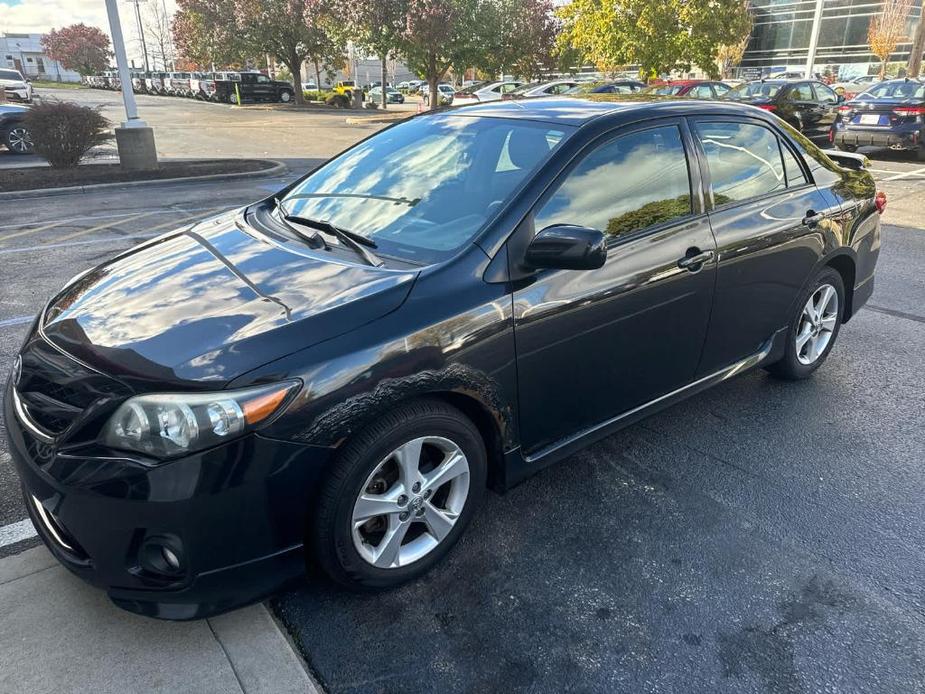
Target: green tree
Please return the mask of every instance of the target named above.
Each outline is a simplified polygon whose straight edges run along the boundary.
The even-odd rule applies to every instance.
[[[742,0],[665,0],[659,3],[648,0],[575,0],[557,11],[563,25],[559,38],[560,51],[575,51],[600,67],[631,64],[639,65],[641,74],[649,76],[680,70],[685,71],[696,65],[715,78],[719,73],[716,60],[720,45],[736,44],[750,32],[751,22],[747,7]]]
[[[401,49],[403,35],[408,25],[408,15],[409,3],[405,0],[350,0],[339,5],[339,10],[335,11],[343,20],[350,37],[357,46],[377,56],[381,62],[381,81],[382,85],[381,104],[383,109],[387,109],[387,94],[385,88],[387,80],[387,60]]]

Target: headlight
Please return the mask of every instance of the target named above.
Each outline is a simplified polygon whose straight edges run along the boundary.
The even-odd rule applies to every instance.
[[[154,394],[132,397],[121,405],[106,424],[101,435],[102,443],[113,448],[130,450],[161,458],[175,457],[219,444],[269,423],[284,407],[300,384],[296,380],[241,390],[183,394]]]

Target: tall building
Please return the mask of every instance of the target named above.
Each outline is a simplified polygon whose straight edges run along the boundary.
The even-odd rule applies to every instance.
[[[16,69],[27,78],[53,81],[80,82],[80,74],[74,71],[67,70],[57,62],[49,58],[45,53],[41,43],[42,34],[29,34],[1,33],[0,38],[0,68],[9,68]]]
[[[751,39],[741,65],[743,73],[767,72],[805,69],[816,4],[816,0],[751,0],[754,19],[754,26]],[[815,71],[821,73],[828,70],[843,77],[876,72],[880,60],[869,51],[867,35],[871,19],[880,14],[883,3],[876,0],[823,0],[820,31],[815,60]],[[913,34],[922,9],[922,0],[913,0],[913,5],[907,20],[906,39],[899,45],[890,62],[904,62],[908,60]]]

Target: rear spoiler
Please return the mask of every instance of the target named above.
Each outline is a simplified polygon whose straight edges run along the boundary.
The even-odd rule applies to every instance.
[[[870,160],[865,155],[837,150],[827,149],[822,152],[838,164],[846,168],[860,171],[870,166]]]

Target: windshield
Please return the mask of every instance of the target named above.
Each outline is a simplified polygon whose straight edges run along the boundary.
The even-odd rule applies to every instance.
[[[860,99],[896,99],[925,98],[925,84],[907,80],[880,83],[855,98]]]
[[[739,100],[755,98],[770,98],[775,96],[780,89],[780,84],[757,82],[746,83],[731,90],[724,95],[724,98]]]
[[[11,70],[0,70],[0,79],[22,81],[22,77],[19,72]]]
[[[570,127],[519,120],[438,115],[415,118],[378,133],[315,171],[283,198],[288,214],[324,221],[376,241],[379,255],[392,256],[423,263],[435,262],[447,257],[473,238],[517,187],[573,129]]]

